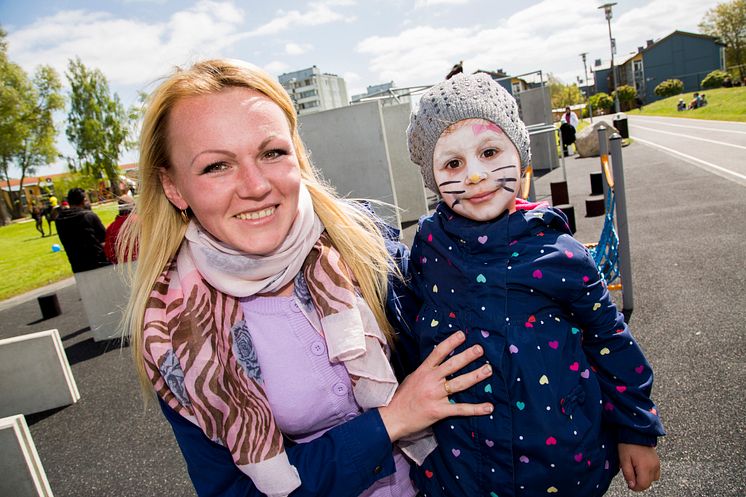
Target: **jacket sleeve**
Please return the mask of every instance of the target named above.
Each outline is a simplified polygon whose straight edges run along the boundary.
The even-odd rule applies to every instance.
[[[290,462],[298,470],[302,485],[291,493],[290,497],[318,497],[323,496],[356,497],[378,480],[395,472],[391,443],[378,411],[373,409],[330,430],[320,437],[310,442],[294,445],[286,440],[286,450]],[[230,453],[226,448],[212,441],[195,425],[181,416],[159,399],[160,406],[173,431],[186,462],[188,472],[199,497],[237,497],[262,496],[250,479],[235,466]]]
[[[389,280],[389,285],[386,306],[387,317],[395,332],[396,338],[391,356],[391,364],[400,382],[419,366],[419,358],[417,342],[413,330],[420,304],[419,300],[409,286],[409,260],[410,252],[407,246],[396,239],[386,239],[387,250],[396,263],[402,278],[392,275]]]
[[[656,446],[657,437],[665,435],[656,407],[650,397],[653,383],[653,371],[636,340],[631,335],[622,315],[612,300],[607,288],[587,250],[577,241],[568,236],[563,236],[566,249],[582,255],[564,263],[574,269],[579,283],[569,303],[569,310],[583,330],[583,349],[598,379],[602,391],[603,413],[605,421],[617,427],[619,442],[651,446]]]

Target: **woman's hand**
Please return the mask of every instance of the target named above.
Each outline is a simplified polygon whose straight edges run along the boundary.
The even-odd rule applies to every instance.
[[[448,398],[449,394],[465,390],[493,374],[489,363],[476,370],[456,377],[446,382],[446,377],[457,372],[483,354],[482,346],[476,345],[448,359],[448,355],[465,340],[464,332],[458,331],[439,344],[435,348],[420,366],[401,383],[389,404],[378,410],[392,442],[428,427],[437,421],[452,416],[472,416],[488,414],[494,410],[491,403],[476,404],[450,403]]]

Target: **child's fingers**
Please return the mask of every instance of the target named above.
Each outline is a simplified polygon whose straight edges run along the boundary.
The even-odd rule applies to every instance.
[[[442,342],[438,344],[422,363],[424,365],[434,368],[438,367],[448,356],[453,351],[465,340],[465,334],[461,331],[457,331],[451,335]]]
[[[628,459],[620,460],[620,465],[622,473],[627,485],[630,489],[634,490],[637,484],[635,475],[635,471],[631,459],[626,458]]]

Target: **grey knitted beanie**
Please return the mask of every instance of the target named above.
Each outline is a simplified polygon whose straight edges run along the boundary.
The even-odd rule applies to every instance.
[[[434,148],[443,131],[451,125],[464,119],[479,118],[488,120],[499,126],[506,134],[517,148],[523,169],[530,163],[529,133],[526,127],[520,118],[516,101],[511,94],[484,72],[470,75],[461,74],[431,87],[421,98],[418,107],[412,112],[407,130],[409,152],[411,160],[420,167],[425,185],[435,193],[439,192],[433,173],[433,156]]]

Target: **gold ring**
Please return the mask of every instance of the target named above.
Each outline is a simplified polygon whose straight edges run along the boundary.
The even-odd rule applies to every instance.
[[[453,395],[448,381],[446,380],[444,383],[444,388],[446,392],[447,396]]]

